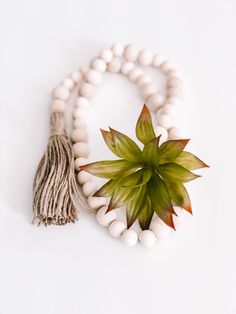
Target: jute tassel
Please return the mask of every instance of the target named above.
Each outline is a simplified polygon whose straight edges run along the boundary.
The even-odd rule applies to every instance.
[[[50,121],[51,129],[51,133],[46,151],[38,166],[34,179],[33,190],[33,202],[34,220],[38,220],[39,224],[42,223],[46,225],[54,224],[61,225],[71,222],[75,222],[78,218],[77,204],[79,200],[83,207],[88,208],[88,207],[76,182],[74,166],[74,155],[71,143],[69,142],[66,131],[66,123],[64,113],[58,112],[53,112]]]

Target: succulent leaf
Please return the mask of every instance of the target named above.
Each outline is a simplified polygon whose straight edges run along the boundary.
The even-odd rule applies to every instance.
[[[187,211],[192,214],[192,210],[190,198],[188,193],[183,184],[181,183],[166,182],[167,188],[172,201],[173,201],[174,205],[180,206],[181,207]]]
[[[153,166],[157,168],[159,164],[159,151],[158,146],[160,138],[160,137],[161,136],[157,137],[152,140],[147,144],[146,144],[144,148],[143,153],[144,160],[148,162],[151,166]]]
[[[133,198],[132,199],[128,201],[126,209],[127,226],[128,228],[134,223],[138,216],[141,210],[146,202],[146,193],[147,195],[146,189],[146,185],[143,185],[136,189],[135,188],[135,193]]]
[[[200,176],[193,173],[181,166],[177,164],[173,163],[165,163],[167,164],[160,165],[158,169],[159,172],[163,179],[171,182],[182,183],[186,182],[191,181],[199,177],[201,177]]]
[[[146,144],[150,142],[154,137],[155,139],[155,134],[152,123],[151,115],[146,105],[144,105],[141,113],[138,119],[136,126],[136,135],[139,140],[144,144]]]
[[[81,166],[80,167],[81,169],[90,173],[91,174],[95,175],[95,176],[109,179],[113,179],[118,178],[123,175],[125,171],[130,170],[136,170],[139,166],[126,160],[122,159],[120,160],[113,160],[101,161],[95,162]]]
[[[131,139],[127,136],[111,128],[110,129],[115,146],[115,150],[117,155],[122,158],[126,159],[127,161],[134,162],[138,162],[142,161],[142,153],[140,149],[136,143]]]
[[[171,162],[175,160],[180,154],[183,150],[189,141],[189,139],[181,139],[179,140],[169,140],[161,144],[161,145],[159,148],[159,155],[160,153],[159,162],[161,164]]]
[[[121,179],[111,179],[102,186],[99,190],[95,192],[93,196],[100,197],[111,197],[114,192],[116,188],[116,187]]]
[[[204,162],[197,157],[191,153],[186,151],[184,151],[175,159],[175,163],[176,163],[185,168],[188,170],[194,170],[202,168],[205,168],[209,166],[204,163]]]
[[[138,218],[139,224],[142,230],[147,230],[149,228],[154,212],[152,205],[152,204],[149,197],[147,196],[146,202],[139,212]]]
[[[121,158],[123,157],[121,156],[120,155],[117,151],[115,145],[112,134],[111,133],[111,132],[101,129],[101,132],[105,142],[110,150],[116,155]]]
[[[164,222],[169,226],[174,229],[174,225],[173,221],[172,214],[175,214],[169,194],[167,188],[165,184],[158,175],[153,175],[152,179],[149,181],[148,186],[148,192],[152,205],[153,209],[160,218]]]

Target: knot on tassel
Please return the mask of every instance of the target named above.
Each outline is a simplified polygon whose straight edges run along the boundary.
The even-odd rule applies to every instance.
[[[64,113],[60,112],[56,112],[52,114],[50,120],[51,132],[51,136],[59,135],[60,136],[66,136],[67,138],[66,127],[66,121]]]

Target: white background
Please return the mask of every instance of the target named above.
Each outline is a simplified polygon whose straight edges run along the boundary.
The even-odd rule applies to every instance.
[[[0,167],[0,314],[66,314],[154,313],[169,314],[235,314],[236,249],[235,166],[236,105],[235,98],[236,68],[236,2],[232,0],[154,0],[128,1],[34,0],[0,0],[0,138],[1,142]],[[103,48],[115,42],[135,42],[139,47],[163,52],[180,68],[185,77],[185,104],[182,116],[182,126],[192,139],[190,149],[212,167],[201,172],[204,177],[188,185],[192,199],[194,216],[184,215],[184,220],[177,232],[164,241],[159,241],[153,250],[144,250],[139,246],[129,249],[107,235],[107,231],[97,225],[93,216],[82,211],[78,224],[61,227],[38,228],[31,224],[31,186],[35,169],[47,143],[50,96],[52,88],[71,71],[85,64]],[[104,85],[100,87],[92,104],[94,109],[92,115],[93,152],[100,159],[105,147],[97,130],[101,127],[106,128],[109,124],[121,131],[131,134],[142,104],[136,89],[132,84],[115,75],[107,74]]]

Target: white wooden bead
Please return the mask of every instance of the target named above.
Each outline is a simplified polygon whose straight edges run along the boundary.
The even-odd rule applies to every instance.
[[[183,88],[176,87],[172,87],[168,89],[167,90],[167,96],[168,98],[173,97],[177,97],[181,98],[183,96],[182,89]]]
[[[152,65],[156,68],[160,67],[163,63],[165,61],[165,57],[161,54],[156,54],[153,58]]]
[[[152,95],[148,98],[147,103],[149,109],[154,112],[158,110],[158,109],[164,105],[165,101],[165,100],[164,96],[158,93],[157,93],[153,95]]]
[[[132,247],[136,245],[138,240],[138,236],[136,232],[135,231],[131,229],[126,229],[128,230],[125,230],[121,236],[121,238],[122,242],[126,244],[128,247]]]
[[[176,77],[174,78],[177,78],[184,80],[183,79],[183,74],[179,71],[175,69],[171,70],[168,72],[168,79]]]
[[[147,50],[143,50],[139,53],[138,58],[138,63],[144,66],[150,66],[152,62],[153,58],[153,53],[151,51]]]
[[[96,217],[97,221],[101,226],[108,227],[110,223],[112,223],[115,219],[116,221],[117,215],[115,210],[112,210],[107,213],[106,214],[107,208],[107,206],[102,206],[98,211]]]
[[[102,80],[102,76],[100,72],[96,70],[92,69],[90,69],[86,74],[85,72],[85,77],[87,81],[88,82],[92,84],[97,85],[101,84]]]
[[[72,131],[71,138],[73,142],[82,142],[86,143],[88,140],[88,133],[86,129],[84,128],[77,128]]]
[[[80,170],[80,166],[84,165],[88,163],[88,160],[87,159],[83,157],[78,157],[80,158],[76,158],[74,162],[75,164],[75,170],[78,171]]]
[[[85,122],[84,118],[80,117],[75,119],[74,118],[73,124],[74,128],[82,128],[86,127],[86,120]]]
[[[70,76],[73,81],[75,85],[79,83],[79,81],[80,83],[82,79],[82,75],[79,71],[75,71],[71,73]]]
[[[91,68],[100,72],[105,72],[106,70],[107,65],[106,64],[101,58],[96,58],[92,60],[91,64]]]
[[[133,68],[135,67],[134,63],[128,62],[124,62],[121,67],[121,73],[125,75],[128,75]]]
[[[76,106],[80,109],[85,110],[85,111],[89,109],[90,105],[89,100],[86,98],[81,96],[80,98],[79,96],[76,102]]]
[[[168,130],[169,129],[172,127],[173,127],[173,122],[174,122],[172,117],[166,114],[161,114],[158,118],[158,124]]]
[[[87,158],[89,154],[89,148],[87,144],[82,142],[80,143],[75,143],[73,146],[74,153],[75,157],[82,157]]]
[[[168,236],[169,235],[171,230],[161,219],[157,217],[158,218],[154,218],[150,225],[149,229],[154,233],[158,240],[159,239],[164,238]]]
[[[157,111],[157,118],[162,114],[166,114],[170,116],[175,117],[177,113],[178,109],[176,106],[169,104],[167,104],[163,106]]]
[[[112,45],[111,49],[112,51],[114,56],[117,57],[121,57],[123,53],[124,49],[124,46],[122,44],[116,43]]]
[[[161,126],[157,125],[159,126],[154,127],[154,129],[156,137],[159,137],[157,136],[161,135],[160,142],[161,143],[165,142],[166,140],[167,142],[168,137],[168,133],[166,129]]]
[[[83,96],[89,99],[91,99],[93,96],[95,91],[94,90],[94,86],[92,84],[88,83],[82,83],[80,88],[79,91],[80,96]]]
[[[126,229],[127,227],[125,223],[121,221],[117,220],[113,221],[109,226],[109,231],[112,236],[116,238],[119,238]]]
[[[92,175],[87,172],[83,170],[81,172],[80,170],[77,176],[78,181],[81,185],[92,180]]]
[[[88,115],[87,110],[82,109],[77,107],[74,111],[73,113],[73,117],[76,119],[81,119],[86,120]]]
[[[87,197],[95,193],[97,189],[97,187],[94,181],[92,179],[91,181],[85,182],[82,187],[82,190],[85,196]]]
[[[136,82],[138,79],[143,73],[143,72],[142,70],[138,68],[136,68],[132,69],[129,73],[129,78],[132,82]]]
[[[103,60],[104,60],[105,63],[110,63],[112,61],[113,57],[113,51],[112,53],[111,49],[103,49],[100,54],[100,58]]]
[[[80,70],[81,73],[84,78],[86,74],[89,70],[91,68],[87,65],[85,65],[81,67]]]
[[[161,67],[161,71],[165,74],[166,74],[175,69],[173,64],[169,61],[164,61],[166,62],[162,63]]]
[[[138,53],[139,51],[137,47],[131,44],[130,44],[126,46],[125,46],[123,55],[125,60],[130,61],[135,61],[137,59]]]
[[[107,204],[107,199],[104,197],[95,197],[91,195],[88,198],[88,206],[93,209],[97,209]]]
[[[178,107],[181,107],[182,105],[182,100],[178,97],[168,97],[166,103],[174,105]]]
[[[152,78],[146,75],[141,75],[137,80],[137,84],[140,88],[141,87],[146,84],[151,83],[152,80],[150,79]]]
[[[167,82],[167,86],[168,88],[173,87],[181,88],[183,87],[183,83],[182,79],[175,77],[170,78]]]
[[[58,99],[62,100],[67,101],[70,95],[70,93],[67,88],[66,88],[62,86],[59,86],[55,88],[53,92],[53,97],[54,99]]]
[[[150,230],[144,230],[140,232],[139,236],[139,240],[142,246],[144,246],[146,248],[152,248],[156,242],[156,237],[154,233]]]
[[[114,58],[108,65],[107,67],[108,71],[114,73],[118,73],[120,71],[121,67],[121,60],[118,58]]]
[[[157,86],[151,83],[150,83],[143,85],[141,88],[141,93],[144,99],[146,100],[152,95],[156,93],[157,93],[158,89]]]
[[[70,78],[66,78],[62,83],[62,85],[70,91],[73,89],[74,85],[74,81]]]
[[[66,103],[62,100],[58,99],[54,99],[56,100],[53,100],[51,107],[51,112],[65,112],[66,108]]]
[[[184,138],[184,135],[182,129],[181,129],[177,127],[172,127],[174,128],[169,129],[168,133],[169,137],[169,139],[177,139]]]

